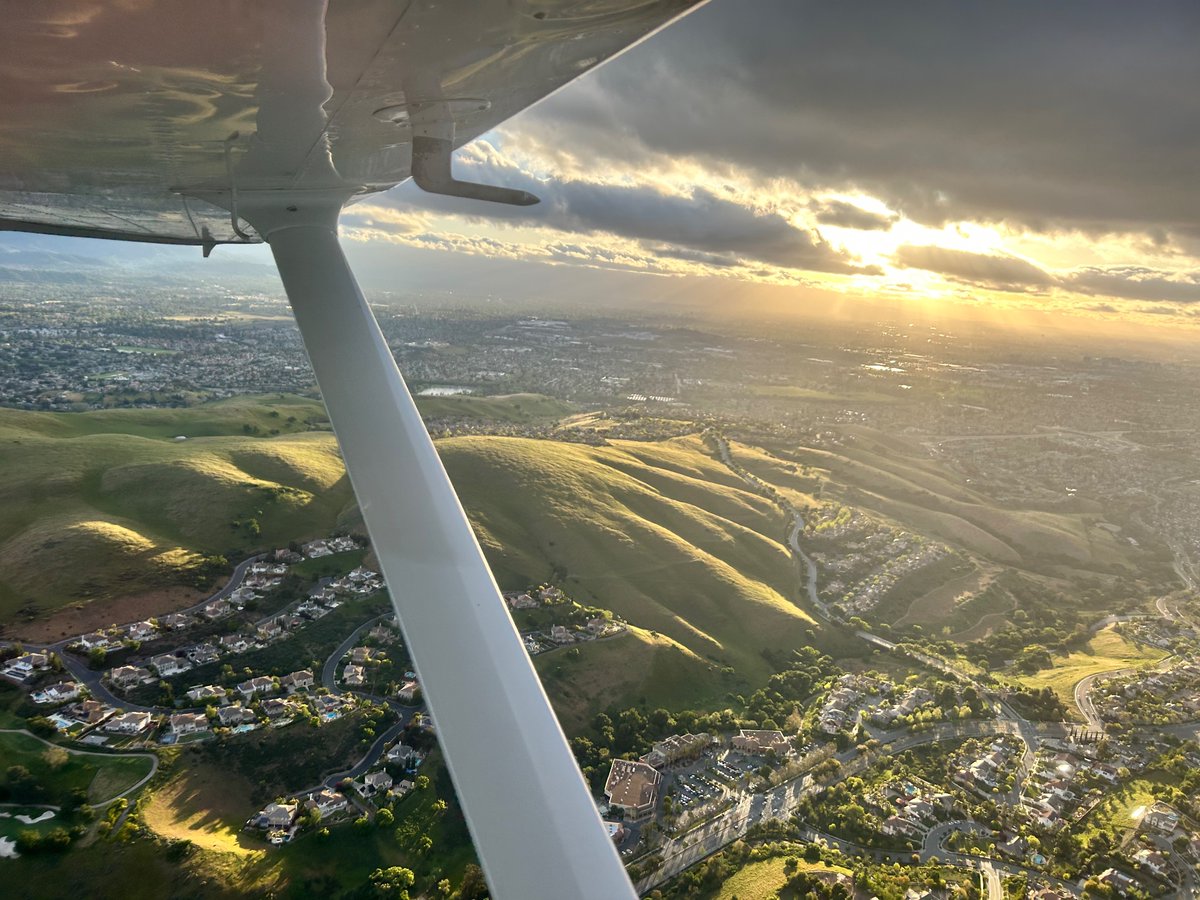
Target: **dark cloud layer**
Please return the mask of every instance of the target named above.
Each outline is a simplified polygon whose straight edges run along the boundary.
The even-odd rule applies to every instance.
[[[1011,256],[984,254],[926,245],[905,245],[898,248],[893,258],[897,265],[908,268],[917,268],[938,273],[958,281],[999,290],[1026,290],[1047,288],[1054,283],[1054,278],[1048,273],[1027,261]]]
[[[1007,221],[1028,227],[1200,235],[1200,5],[1190,0],[1144,5],[1113,0],[1046,3],[1042,0],[984,4],[864,2],[850,4],[763,0],[716,0],[576,86],[526,113],[511,125],[550,145],[628,165],[656,153],[693,157],[719,168],[792,178],[812,186],[864,190],[916,220],[935,225],[956,219]]]
[[[862,267],[823,240],[817,232],[798,227],[778,211],[756,209],[719,195],[705,186],[697,186],[687,194],[666,193],[652,185],[621,185],[575,179],[536,179],[484,145],[466,153],[458,163],[459,177],[528,190],[541,198],[541,203],[531,207],[482,206],[476,202],[419,193],[410,182],[390,196],[427,210],[539,226],[575,234],[608,233],[648,243],[657,254],[697,260],[705,253],[722,259],[727,266],[733,257],[783,267],[834,273],[878,273],[877,267]],[[663,245],[673,250],[664,255]]]
[[[819,206],[815,217],[819,224],[859,230],[889,230],[898,218],[894,215],[889,215],[873,212],[843,201],[836,201]]]
[[[1055,287],[1078,293],[1126,299],[1186,304],[1200,302],[1200,273],[1177,274],[1142,266],[1085,267],[1063,275],[1054,275],[1025,260],[1010,256],[985,254],[933,246],[905,245],[896,250],[893,260],[898,266],[932,271],[958,282],[992,290],[1025,292],[1042,291]],[[1102,305],[1090,307],[1098,311],[1112,311],[1111,307]]]

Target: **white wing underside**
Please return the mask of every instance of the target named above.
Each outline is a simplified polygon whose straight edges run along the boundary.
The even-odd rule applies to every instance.
[[[231,190],[338,189],[354,197],[386,189],[410,177],[412,126],[404,121],[406,109],[438,93],[453,120],[456,146],[461,146],[647,35],[698,0],[341,0],[328,4],[315,0],[147,0],[119,3],[108,0],[0,2],[0,228],[174,243],[240,242],[259,238],[245,222],[233,229],[225,200]],[[279,122],[298,100],[307,106],[305,118]],[[314,14],[320,17],[319,36],[310,28]]]

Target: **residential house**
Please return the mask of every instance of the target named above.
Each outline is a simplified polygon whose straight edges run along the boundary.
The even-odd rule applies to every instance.
[[[114,716],[104,724],[104,730],[111,732],[125,734],[137,734],[147,729],[153,723],[153,716],[148,712],[137,711],[124,713]]]
[[[328,789],[324,789],[305,798],[304,805],[307,810],[316,809],[322,821],[349,808],[349,802],[342,794]]]
[[[64,715],[86,726],[92,726],[100,723],[115,713],[114,709],[96,700],[84,700],[63,711]]]
[[[203,713],[180,713],[169,716],[169,727],[171,732],[177,735],[182,735],[206,732],[208,728],[208,719]]]
[[[312,671],[306,669],[297,671],[289,674],[281,678],[280,685],[289,695],[298,691],[311,689],[314,683],[314,677]]]
[[[189,648],[185,652],[186,658],[196,665],[204,665],[216,662],[220,659],[220,654],[217,648],[210,644],[206,643],[202,643]]]
[[[217,714],[218,720],[221,725],[227,727],[234,727],[239,725],[257,722],[257,717],[253,711],[238,705],[231,705],[218,709]]]
[[[576,639],[574,634],[564,626],[555,624],[551,626],[549,638],[552,642],[562,645],[574,643]]]
[[[259,594],[252,588],[243,584],[229,594],[230,603],[240,608],[244,607],[248,604],[259,599]]]
[[[191,687],[187,690],[186,695],[189,700],[194,703],[199,703],[211,700],[223,700],[227,695],[227,691],[223,687],[212,685],[199,685]]]
[[[97,632],[86,634],[80,637],[77,642],[84,650],[89,651],[97,649],[106,649],[113,643],[107,635]]]
[[[1108,885],[1115,889],[1120,895],[1126,895],[1131,890],[1139,887],[1138,881],[1124,872],[1111,867],[1100,874],[1097,879],[1100,883]]]
[[[536,608],[540,603],[527,593],[519,593],[521,594],[509,595],[506,598],[510,607],[515,610],[522,609]]]
[[[385,771],[371,772],[364,776],[362,780],[364,794],[372,796],[378,793],[385,793],[392,787],[393,781],[392,776]]]
[[[608,778],[605,783],[604,792],[611,806],[623,810],[627,818],[633,821],[645,819],[654,812],[662,779],[661,773],[646,763],[624,760],[613,760]]]
[[[346,685],[351,686],[362,686],[365,682],[365,671],[363,667],[351,664],[346,666],[343,672],[343,680]]]
[[[116,687],[124,689],[153,679],[149,670],[141,667],[127,665],[115,668],[109,671],[108,680]]]
[[[226,600],[216,600],[204,606],[200,614],[204,617],[210,620],[215,620],[230,615],[234,610],[234,606]]]
[[[415,702],[420,691],[420,686],[418,681],[409,679],[405,681],[396,692],[396,698],[406,704],[411,704]]]
[[[157,630],[155,625],[148,621],[142,621],[126,626],[125,633],[129,639],[139,641],[144,641],[151,638],[155,635]]]
[[[49,667],[49,658],[46,653],[38,652],[24,654],[13,659],[6,666],[9,672],[22,679]]]
[[[191,670],[191,664],[185,659],[177,657],[172,654],[163,654],[151,658],[149,664],[157,673],[161,677],[167,677]]]
[[[250,643],[244,635],[236,634],[225,635],[220,638],[218,642],[222,651],[229,653],[242,653],[249,649]]]
[[[882,827],[882,831],[885,835],[906,837],[915,835],[919,833],[919,827],[915,822],[897,815],[893,815],[884,821]]]
[[[324,540],[317,540],[302,546],[302,550],[305,556],[310,559],[333,555],[333,552]]]
[[[272,640],[281,636],[284,632],[283,626],[279,618],[273,618],[258,626],[257,629],[257,636],[264,640]]]
[[[284,804],[270,803],[251,821],[255,826],[267,830],[267,840],[274,844],[280,844],[290,839],[298,808],[298,804],[294,802]]]
[[[1160,878],[1166,878],[1170,871],[1170,866],[1166,856],[1161,851],[1144,848],[1136,852],[1133,857],[1134,861],[1155,875]]]
[[[414,759],[418,758],[419,755],[416,750],[412,747],[403,743],[399,743],[390,748],[385,755],[386,762],[403,767],[408,768]]]
[[[363,646],[353,648],[350,652],[351,662],[357,665],[362,665],[371,659],[372,653],[370,648]]]
[[[37,704],[51,704],[65,702],[76,699],[80,696],[81,688],[79,684],[73,681],[65,681],[50,685],[31,695],[31,699]]]
[[[191,626],[194,621],[190,616],[178,613],[172,613],[158,618],[161,626],[169,630],[182,630]]]
[[[351,571],[347,576],[352,582],[359,583],[370,581],[378,577],[376,572],[361,566]]]
[[[265,695],[277,692],[279,688],[273,679],[265,676],[257,676],[237,685],[236,689],[248,703],[255,695]]]
[[[273,698],[262,701],[261,708],[264,714],[271,720],[281,719],[293,711],[292,704],[285,700],[278,698]]]

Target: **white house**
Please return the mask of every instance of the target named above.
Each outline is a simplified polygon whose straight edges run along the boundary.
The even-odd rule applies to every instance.
[[[183,735],[204,732],[208,730],[208,719],[203,713],[181,713],[170,716],[169,721],[169,727],[171,732],[177,735]]]
[[[190,670],[191,664],[185,659],[177,657],[172,654],[161,654],[150,659],[149,664],[157,673],[161,677],[167,677]]]
[[[149,712],[142,712],[127,712],[113,717],[104,724],[104,730],[112,732],[126,734],[136,734],[142,732],[152,724],[153,718]]]

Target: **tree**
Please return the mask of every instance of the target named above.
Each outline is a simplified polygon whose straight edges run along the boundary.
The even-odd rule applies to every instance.
[[[468,864],[464,871],[464,878],[458,895],[464,900],[486,900],[489,896],[487,885],[480,867],[474,864]]]
[[[407,889],[415,882],[415,874],[409,869],[398,866],[393,866],[386,869],[377,869],[368,877],[376,896],[390,898],[397,900],[409,900],[409,893]]]
[[[430,783],[428,777],[424,775],[419,775],[415,780],[414,785],[417,790],[422,791],[428,789]]]
[[[394,815],[391,809],[384,807],[376,812],[375,822],[378,827],[391,827],[394,823]]]

